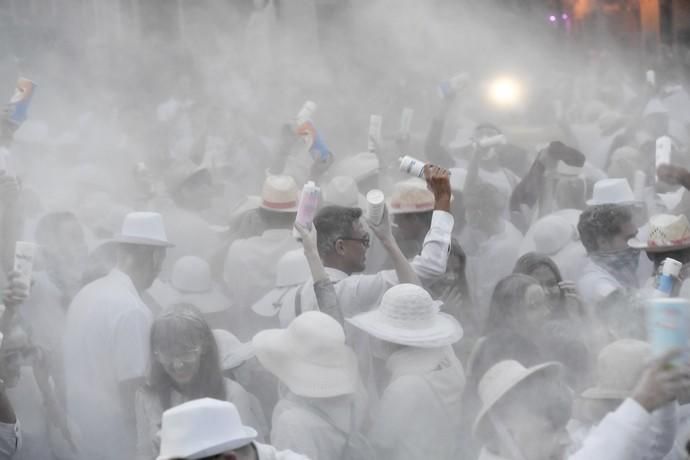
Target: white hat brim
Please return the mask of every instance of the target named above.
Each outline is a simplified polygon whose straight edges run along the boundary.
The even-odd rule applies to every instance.
[[[150,246],[162,247],[171,248],[176,246],[168,241],[155,239],[139,237],[128,236],[119,234],[112,241],[119,243]]]
[[[596,387],[588,389],[581,394],[581,398],[595,400],[624,400],[630,396],[631,391],[616,390]]]
[[[215,444],[191,451],[181,452],[172,452],[159,455],[156,460],[172,460],[182,458],[193,460],[201,459],[207,457],[224,453],[247,445],[252,442],[258,437],[258,433],[253,428],[246,426],[242,426],[239,431],[242,436],[233,439],[223,443]],[[197,439],[195,442],[199,442]]]
[[[259,208],[263,209],[267,211],[278,213],[294,213],[298,211],[298,207],[296,206],[288,208],[280,209],[273,208],[265,206],[263,203],[259,205]]]
[[[190,303],[196,306],[203,314],[209,314],[224,311],[230,308],[230,302],[228,298],[221,293],[218,287],[214,285],[210,291],[197,293],[193,292],[186,292],[175,289],[179,294],[179,302]]]
[[[264,317],[275,317],[280,311],[285,302],[290,299],[290,294],[285,292],[290,289],[290,285],[285,287],[277,287],[268,292],[267,294],[251,306],[252,311],[258,315]],[[280,304],[276,306],[275,304],[279,302],[280,299]]]
[[[636,238],[631,238],[627,243],[629,247],[636,249],[640,249],[651,253],[666,252],[689,248],[690,248],[690,241],[686,243],[674,245],[664,246],[649,246],[648,242],[642,241]]]
[[[318,398],[327,398],[356,393],[358,374],[358,365],[355,353],[344,344],[339,351],[344,362],[342,366],[335,365],[328,367],[307,362],[296,358],[293,353],[293,346],[288,338],[288,330],[280,329],[272,329],[262,331],[255,335],[252,341],[256,357],[267,370],[277,377],[294,393],[299,396]]]
[[[436,348],[452,344],[460,340],[463,335],[463,329],[454,317],[444,313],[437,313],[432,327],[419,329],[405,329],[388,323],[386,318],[378,308],[371,311],[357,315],[346,320],[354,326],[381,340],[397,344],[421,348]]]

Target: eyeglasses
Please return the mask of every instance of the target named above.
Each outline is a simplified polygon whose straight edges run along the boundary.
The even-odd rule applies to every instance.
[[[369,235],[365,235],[365,236],[361,238],[343,237],[338,238],[345,241],[356,241],[361,243],[364,247],[365,248],[369,248],[371,243]]]
[[[159,362],[164,365],[170,364],[176,361],[179,361],[185,363],[191,363],[197,360],[201,354],[201,348],[199,347],[172,356],[167,354],[156,351],[154,355]]]

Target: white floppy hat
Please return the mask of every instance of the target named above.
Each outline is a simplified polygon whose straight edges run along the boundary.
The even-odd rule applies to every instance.
[[[479,433],[484,431],[483,427],[487,421],[486,417],[494,406],[515,387],[522,382],[535,375],[543,374],[556,376],[561,372],[562,366],[556,362],[549,362],[529,368],[526,368],[518,362],[513,360],[507,360],[499,362],[490,368],[479,381],[478,388],[479,397],[482,403],[482,407],[474,423],[473,430],[475,437]]]
[[[296,395],[314,398],[326,398],[355,393],[358,379],[357,355],[345,344],[345,334],[341,325],[333,318],[321,312],[315,311],[308,311],[295,318],[286,329],[270,329],[259,332],[252,341],[257,358],[265,368],[280,379]]]
[[[214,313],[225,310],[229,307],[229,301],[214,284],[212,278],[209,264],[204,260],[195,256],[184,256],[177,260],[173,266],[171,276],[171,286],[176,290],[179,295],[179,301],[191,303],[197,307],[204,313]]]
[[[455,318],[439,311],[440,302],[434,301],[426,290],[413,284],[399,284],[389,289],[383,296],[380,305],[374,310],[354,316],[346,320],[356,327],[381,340],[398,344],[422,348],[434,348],[452,344],[460,340],[464,334],[462,328]]]
[[[212,331],[218,347],[222,369],[227,370],[234,369],[255,355],[253,347],[251,343],[243,343],[233,334],[228,331],[221,329],[215,329]]]
[[[336,176],[329,181],[323,191],[323,200],[325,204],[336,205],[347,207],[358,207],[366,210],[366,198],[360,194],[355,179],[348,176]]]
[[[605,204],[631,204],[639,202],[635,197],[627,179],[621,178],[610,178],[597,181],[594,186],[592,199],[588,200],[586,204],[590,206]]]
[[[173,247],[174,245],[168,241],[163,222],[163,218],[159,213],[149,212],[133,212],[126,215],[122,227],[122,231],[113,240],[120,243],[167,247]]]
[[[686,216],[681,214],[677,216],[666,214],[660,214],[651,217],[649,223],[649,235],[647,241],[642,241],[637,238],[629,239],[628,245],[633,248],[645,250],[647,252],[664,252],[681,249],[690,248],[690,224]]]
[[[289,213],[297,211],[299,191],[296,182],[291,176],[279,175],[269,175],[264,182],[262,190],[260,207],[269,211]]]
[[[223,453],[246,446],[256,439],[258,433],[252,428],[244,425],[234,404],[209,398],[204,398],[187,402],[167,410],[163,413],[162,420],[160,454],[156,460],[193,459],[199,459]]]
[[[352,156],[344,158],[331,167],[331,174],[334,176],[346,176],[351,177],[358,182],[368,178],[378,173],[380,168],[380,164],[378,156],[374,153],[368,152],[363,152]]]
[[[647,362],[652,356],[651,345],[646,342],[632,339],[623,339],[612,343],[605,347],[599,354],[597,362],[597,385],[585,391],[581,396],[587,399],[607,399],[624,400],[630,396],[642,373]]]
[[[416,178],[412,178],[395,184],[393,192],[388,203],[388,207],[390,214],[394,214],[417,213],[431,211],[434,209],[435,202],[433,193],[428,190],[424,180]]]
[[[279,312],[283,303],[290,301],[289,292],[294,287],[304,284],[311,276],[309,266],[302,248],[286,252],[278,261],[276,267],[276,283],[274,288],[265,295],[251,307],[256,314],[266,317],[273,317]],[[291,297],[294,298],[294,292]]]

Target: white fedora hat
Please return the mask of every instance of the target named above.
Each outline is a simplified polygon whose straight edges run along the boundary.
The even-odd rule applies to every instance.
[[[412,178],[395,184],[393,192],[388,202],[388,207],[390,214],[420,213],[421,212],[433,211],[435,202],[433,193],[428,190],[424,180],[416,178]]]
[[[590,206],[605,204],[629,204],[638,203],[630,186],[626,178],[609,178],[597,181],[594,185],[592,199],[588,200],[586,204]]]
[[[233,334],[228,331],[221,329],[215,329],[212,331],[218,347],[222,369],[227,370],[234,369],[255,355],[253,347],[251,343],[243,343]]]
[[[295,292],[294,287],[300,286],[310,279],[311,274],[307,260],[302,248],[286,252],[278,261],[276,267],[276,283],[274,288],[265,295],[251,307],[256,314],[266,317],[272,317],[279,313],[283,303],[288,304],[294,300]]]
[[[173,266],[171,276],[171,285],[177,292],[179,296],[178,301],[191,303],[197,307],[204,313],[214,313],[228,309],[230,303],[228,299],[223,295],[218,287],[214,285],[209,264],[204,260],[195,256],[184,256],[177,260]]]
[[[642,241],[637,238],[629,239],[628,244],[631,248],[641,249],[650,252],[665,252],[679,249],[690,248],[690,224],[686,216],[681,214],[677,216],[666,214],[660,214],[651,217],[649,223],[649,235],[647,241]]]
[[[439,311],[440,302],[434,301],[426,290],[413,284],[399,284],[389,289],[382,297],[381,304],[374,310],[357,315],[346,320],[356,327],[381,340],[398,344],[423,348],[433,348],[445,346],[459,341],[463,335],[462,328],[455,318]]]
[[[379,158],[376,154],[369,152],[363,152],[352,156],[344,158],[331,167],[331,174],[334,176],[347,176],[352,178],[359,182],[372,176],[378,173],[380,168]]]
[[[114,238],[114,241],[121,243],[167,247],[175,246],[169,242],[166,234],[162,216],[158,213],[152,212],[133,212],[126,215],[122,227],[121,233]]]
[[[296,182],[291,176],[279,175],[269,175],[264,182],[262,190],[260,207],[267,210],[277,212],[296,212],[298,207],[299,192]]]
[[[193,459],[199,459],[220,454],[246,446],[256,439],[258,433],[252,428],[244,425],[234,404],[209,398],[205,398],[190,401],[167,410],[163,414],[162,418],[160,454],[156,460]]]
[[[323,191],[323,198],[324,204],[331,205],[335,205],[347,207],[358,207],[366,210],[367,204],[365,197],[360,194],[355,179],[348,176],[336,176],[329,181]]]
[[[585,391],[581,397],[588,399],[608,399],[623,400],[630,396],[652,354],[651,345],[646,342],[632,339],[623,339],[612,343],[605,347],[599,354],[597,362],[597,385]]]
[[[358,379],[357,359],[355,354],[345,343],[345,336],[342,326],[333,318],[321,312],[315,311],[308,311],[295,318],[286,329],[270,329],[259,332],[252,341],[257,358],[265,368],[280,379],[296,395],[315,398],[326,398],[355,393]]]
[[[484,426],[487,421],[487,416],[492,408],[517,385],[535,375],[551,375],[555,377],[560,374],[562,367],[558,362],[550,362],[535,366],[530,368],[526,368],[518,362],[513,360],[507,360],[499,362],[490,368],[479,381],[478,388],[479,397],[482,403],[482,407],[474,423],[473,430],[475,437],[479,433],[484,431]]]

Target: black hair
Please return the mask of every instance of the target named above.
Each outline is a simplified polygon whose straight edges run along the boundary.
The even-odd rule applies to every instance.
[[[532,286],[537,286],[541,287],[540,283],[533,277],[517,273],[519,274],[512,274],[500,280],[495,287],[491,298],[487,320],[485,327],[485,335],[493,331],[501,328],[512,329],[516,327],[516,321],[518,317],[526,312],[525,298],[528,288]]]
[[[619,233],[623,225],[632,221],[632,213],[629,207],[616,204],[603,204],[590,207],[583,212],[580,216],[578,224],[578,229],[582,243],[588,253],[596,252],[599,248],[597,240],[599,238],[612,239],[615,235]]]
[[[362,210],[359,208],[353,208],[333,205],[324,207],[319,211],[314,220],[314,225],[317,231],[317,244],[319,255],[322,257],[329,255],[335,250],[335,244],[338,239],[351,237],[354,224],[362,217]]]

